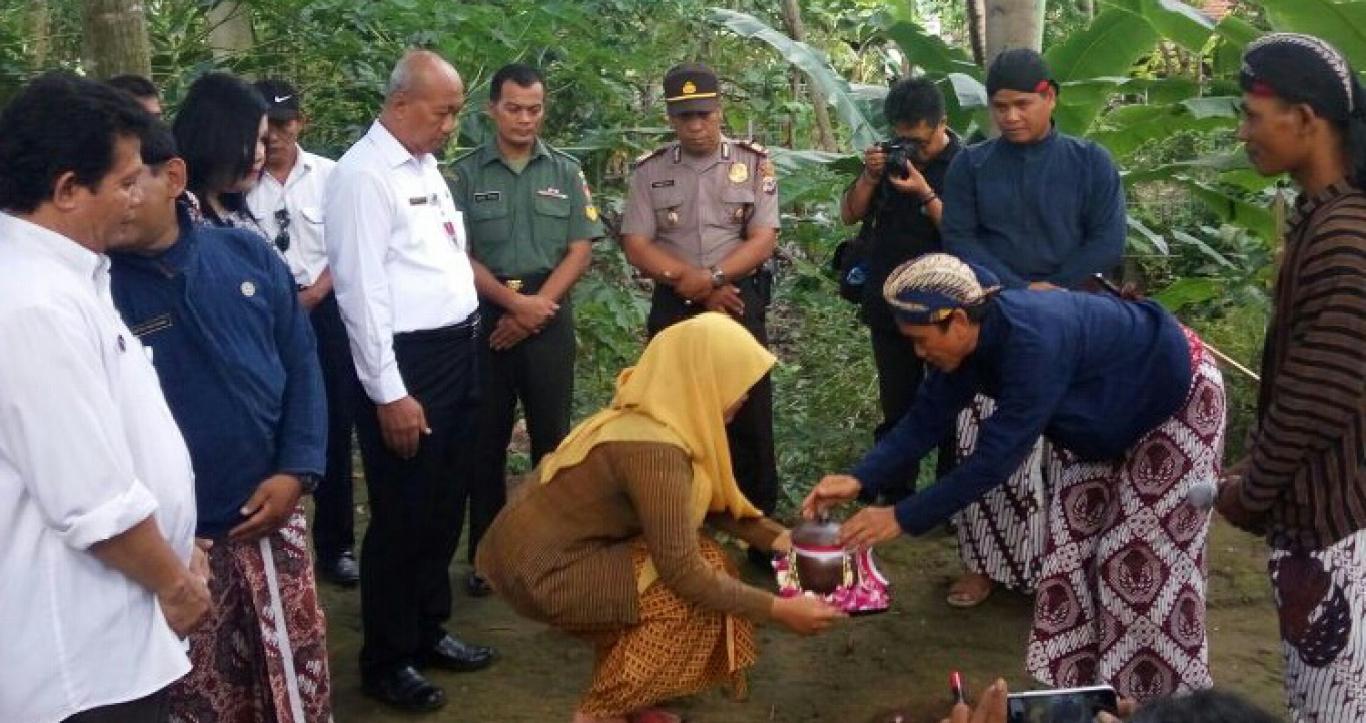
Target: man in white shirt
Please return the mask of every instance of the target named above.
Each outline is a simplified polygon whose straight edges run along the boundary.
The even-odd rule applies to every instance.
[[[34,80],[0,114],[0,308],[0,482],[0,626],[6,637],[0,652],[0,720],[33,723],[57,721],[142,723],[167,719],[166,688],[190,669],[180,638],[198,626],[210,608],[202,560],[194,551],[195,503],[191,462],[145,350],[121,321],[111,302],[106,246],[126,229],[141,201],[135,186],[142,168],[138,135],[152,120],[132,99],[113,89],[63,73],[49,73]]]
[[[359,583],[359,570],[353,553],[354,512],[351,440],[357,405],[362,392],[335,297],[324,241],[323,194],[335,161],[302,150],[297,141],[306,123],[299,92],[284,80],[268,79],[253,84],[267,102],[268,128],[265,165],[259,181],[245,197],[250,211],[285,259],[299,290],[299,302],[307,311],[314,331],[327,399],[328,429],[326,474],[314,493],[315,511],[311,527],[318,570],[323,578],[347,588]]]
[[[462,526],[477,407],[477,300],[462,219],[432,154],[446,146],[465,101],[463,84],[455,68],[433,52],[409,51],[391,73],[382,113],[366,134],[342,157],[328,182],[324,212],[326,244],[338,302],[346,326],[356,370],[368,399],[360,407],[357,423],[372,515],[362,548],[361,583],[363,642],[360,658],[364,689],[369,695],[406,710],[432,710],[445,704],[445,692],[418,672],[423,666],[466,672],[487,667],[495,657],[493,649],[464,643],[444,630],[452,600],[448,570]]]

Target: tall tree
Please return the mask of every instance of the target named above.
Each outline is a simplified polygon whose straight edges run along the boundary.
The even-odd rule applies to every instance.
[[[92,76],[102,78],[125,73],[134,73],[146,76],[151,75],[150,46],[142,0],[83,0],[83,24],[84,58],[86,69]]]
[[[1046,4],[1045,0],[985,0],[986,52],[984,60],[988,66],[1001,51],[1010,48],[1030,48],[1041,51]]]
[[[985,24],[986,19],[985,0],[964,0],[966,21],[973,58],[979,66],[984,65],[986,53]]]
[[[219,0],[208,9],[207,16],[209,31],[209,47],[215,59],[222,61],[246,54],[254,46],[254,35],[250,11],[246,3],[235,0]]]
[[[819,88],[810,85],[807,89],[811,97],[817,135],[816,144],[821,150],[832,151],[836,150],[837,144],[832,128],[826,96]],[[783,0],[781,6],[784,23],[789,36],[799,42],[805,42],[805,30],[797,0]],[[801,73],[796,68],[792,69],[794,97],[798,97],[801,89]]]
[[[51,18],[47,0],[29,0],[26,26],[31,43],[30,47],[29,60],[30,67],[40,69],[46,66],[51,48]]]

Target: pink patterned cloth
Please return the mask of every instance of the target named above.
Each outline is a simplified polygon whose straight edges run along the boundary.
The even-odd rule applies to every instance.
[[[318,601],[310,553],[307,548],[306,519],[301,505],[282,529],[265,538],[271,557],[267,560],[259,540],[241,544],[219,539],[207,553],[212,574],[210,588],[214,609],[208,622],[189,637],[192,671],[170,687],[171,721],[178,723],[309,723],[331,721],[330,682],[323,614]]]
[[[1176,414],[1140,438],[1121,460],[1085,463],[1056,448],[1063,461],[1050,502],[1047,537],[1036,591],[1034,623],[1027,654],[1027,669],[1040,681],[1055,688],[1109,683],[1122,695],[1141,701],[1211,686],[1205,621],[1206,541],[1211,513],[1192,504],[1187,495],[1194,484],[1218,482],[1225,433],[1225,396],[1220,374],[1198,338],[1188,331],[1194,374],[1186,402]]]
[[[890,606],[890,584],[877,567],[870,549],[845,552],[847,569],[844,584],[821,598],[848,614],[885,612]],[[796,571],[795,552],[774,558],[773,565],[778,583],[778,596],[783,597],[794,597],[804,593]],[[857,569],[857,575],[852,574]]]

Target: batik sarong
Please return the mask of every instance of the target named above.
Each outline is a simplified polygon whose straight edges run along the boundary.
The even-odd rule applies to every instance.
[[[1009,479],[957,514],[955,520],[960,557],[967,572],[984,575],[1010,589],[1032,592],[1038,575],[1038,559],[1043,549],[1046,534],[1047,480],[1046,465],[1054,458],[1046,441],[1040,439]],[[973,453],[982,424],[994,412],[995,402],[990,397],[979,395],[958,416],[956,447],[960,459]]]
[[[1225,428],[1225,397],[1220,373],[1198,339],[1188,332],[1192,352],[1193,380],[1184,405],[1175,415],[1141,437],[1119,461],[1086,463],[1059,449],[1063,461],[1050,503],[1047,538],[1036,595],[1034,621],[1027,656],[1027,670],[1040,681],[1055,688],[1108,683],[1122,695],[1141,701],[1211,685],[1205,622],[1206,546],[1210,512],[1192,504],[1188,496],[1193,485],[1215,484],[1219,480]]]
[[[747,694],[745,672],[758,658],[753,621],[700,607],[684,600],[658,580],[640,594],[637,624],[619,631],[589,635],[596,643],[596,658],[592,682],[578,709],[584,714],[598,717],[621,716],[672,698],[693,694],[717,685],[728,686],[738,698]],[[720,545],[706,535],[699,536],[702,559],[709,566],[738,578],[736,569]],[[637,574],[649,557],[643,541],[632,549]]]
[[[171,720],[177,723],[309,723],[331,720],[330,688],[324,617],[318,602],[303,510],[300,506],[281,530],[252,543],[237,543],[219,539],[207,553],[212,576],[209,584],[214,609],[206,624],[189,637],[192,671],[171,687]]]
[[[1279,614],[1288,709],[1293,723],[1353,723],[1366,720],[1366,531],[1360,531],[1323,550],[1310,552],[1273,551],[1268,565]]]

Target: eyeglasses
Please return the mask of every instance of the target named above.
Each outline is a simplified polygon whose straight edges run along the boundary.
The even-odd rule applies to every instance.
[[[278,231],[273,243],[278,248],[281,253],[287,252],[290,246],[291,238],[288,230],[291,220],[288,209],[282,207],[275,212],[274,219],[278,227]]]

